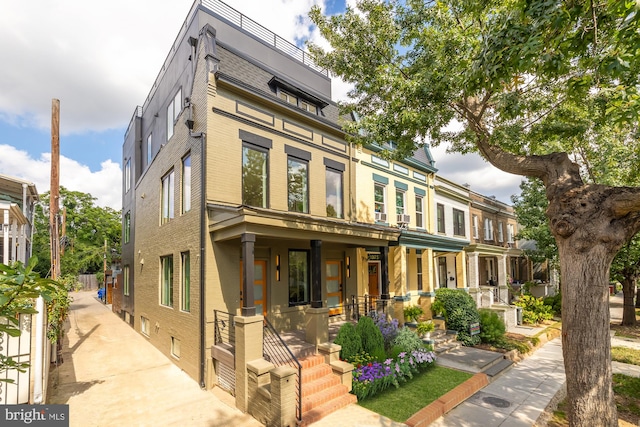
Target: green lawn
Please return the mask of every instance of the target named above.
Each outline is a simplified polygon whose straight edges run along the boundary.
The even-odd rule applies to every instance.
[[[463,372],[434,365],[427,370],[414,376],[411,380],[400,384],[399,388],[392,387],[372,397],[357,403],[368,409],[398,422],[404,422],[415,413],[468,379],[472,377],[472,374]]]
[[[633,349],[624,347],[612,347],[611,350],[612,356],[612,360],[623,363],[638,365],[640,365],[640,350]]]

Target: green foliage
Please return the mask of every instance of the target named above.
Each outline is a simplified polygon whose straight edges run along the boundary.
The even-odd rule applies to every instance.
[[[417,333],[421,336],[434,331],[435,329],[435,324],[430,320],[428,321],[419,322],[416,328]]]
[[[350,323],[346,323],[341,326],[335,339],[334,343],[341,346],[340,357],[343,360],[350,361],[357,357],[363,351],[361,341],[354,325]]]
[[[95,206],[95,199],[91,194],[74,191],[61,187],[60,192],[62,204],[60,214],[66,216],[66,231],[61,236],[61,243],[64,249],[60,259],[61,276],[71,275],[76,276],[83,273],[94,273],[103,272],[104,243],[107,239],[107,266],[113,261],[120,258],[121,236],[122,229],[120,212],[108,207]],[[39,231],[34,235],[33,252],[39,260],[36,270],[43,277],[49,276],[50,266],[50,242],[48,206],[49,206],[49,192],[41,196],[41,200],[36,206],[34,216],[35,227]]]
[[[405,318],[407,322],[416,322],[421,315],[425,313],[422,307],[418,305],[412,305],[410,306],[404,307],[403,311],[404,315]]]
[[[359,336],[360,337],[363,351],[368,353],[377,358],[381,356],[384,361],[385,352],[384,339],[380,330],[376,325],[371,317],[367,316],[362,316],[359,320],[356,326],[356,331]]]
[[[444,305],[441,300],[435,299],[432,304],[431,307],[432,314],[435,316],[445,316],[445,309]]]
[[[447,329],[455,330],[458,334],[458,340],[467,346],[476,345],[481,341],[478,335],[470,336],[470,327],[472,323],[479,323],[480,319],[476,305],[471,296],[462,290],[441,288],[436,290],[436,300],[441,300],[445,308],[445,320]]]
[[[56,291],[52,297],[52,301],[47,306],[48,321],[47,338],[53,343],[62,338],[64,330],[63,326],[68,314],[70,303],[72,302],[72,298],[68,295],[68,291],[65,286],[61,286],[56,289]]]
[[[0,318],[6,319],[6,323],[0,321],[0,333],[5,333],[12,337],[20,336],[21,332],[19,326],[19,314],[36,314],[33,301],[41,295],[46,302],[51,303],[62,286],[52,280],[40,278],[38,273],[33,270],[38,262],[37,257],[31,257],[27,267],[20,262],[15,262],[10,265],[0,264]],[[0,373],[10,369],[17,369],[23,371],[28,365],[17,362],[3,355],[0,359]]]
[[[392,344],[392,353],[410,352],[416,350],[424,348],[424,344],[423,342],[414,331],[406,327],[399,329],[399,331],[397,336],[394,340]]]
[[[479,335],[482,342],[492,344],[500,342],[505,338],[506,328],[504,323],[495,312],[487,309],[479,309],[480,321],[480,326],[481,330]]]
[[[514,304],[523,308],[522,313],[523,323],[528,324],[537,324],[542,321],[553,319],[553,314],[551,306],[545,305],[542,298],[537,298],[531,295],[524,294]]]
[[[560,292],[557,292],[555,295],[543,298],[544,305],[551,307],[552,312],[556,316],[560,316],[562,307],[562,297]]]

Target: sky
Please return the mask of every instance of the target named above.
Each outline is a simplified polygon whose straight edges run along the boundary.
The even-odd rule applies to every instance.
[[[121,210],[122,148],[125,131],[137,105],[142,105],[192,5],[194,0],[113,0],[88,4],[85,0],[40,0],[22,1],[0,0],[0,52],[3,62],[0,72],[0,174],[18,177],[33,182],[41,194],[49,191],[51,144],[52,99],[60,99],[60,184],[68,189],[92,194],[99,206]],[[320,5],[327,14],[339,13],[345,10],[345,1],[352,4],[356,0],[222,0],[227,4],[286,39],[298,43],[306,38],[325,46],[307,15],[312,5]],[[520,177],[499,171],[478,156],[446,153],[446,147],[434,147],[432,151],[440,175],[459,184],[470,184],[472,190],[508,203],[511,195],[519,192]],[[347,86],[335,78],[332,90],[334,100],[346,99]]]

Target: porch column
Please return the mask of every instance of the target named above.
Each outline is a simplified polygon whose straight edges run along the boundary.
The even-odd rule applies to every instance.
[[[457,288],[466,288],[470,285],[467,284],[467,268],[465,252],[461,251],[455,255],[456,259],[456,278]]]
[[[389,248],[385,246],[380,247],[381,259],[381,300],[390,300],[389,283],[389,271],[388,273],[389,265],[388,260],[389,252]]]
[[[501,300],[496,303],[503,303],[508,304],[508,296],[507,273],[507,254],[502,254],[497,256],[498,262],[497,261],[498,273],[498,284],[499,300]]]
[[[254,250],[256,238],[254,234],[247,233],[243,233],[241,237],[243,262],[243,286],[242,290],[243,296],[242,300],[241,315],[246,317],[255,316],[256,312],[254,296]]]
[[[7,265],[10,263],[9,258],[9,206],[4,210],[3,227],[2,229],[3,233],[2,237],[3,239],[3,255],[2,262]]]
[[[321,240],[311,240],[311,308],[323,308],[322,293],[322,282],[321,278],[322,270],[321,262],[322,242]]]

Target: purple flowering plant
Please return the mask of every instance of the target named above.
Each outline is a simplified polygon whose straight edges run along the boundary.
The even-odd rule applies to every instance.
[[[356,395],[359,400],[365,399],[374,395],[388,388],[392,385],[399,388],[401,382],[405,382],[415,374],[424,370],[435,362],[435,354],[431,351],[423,349],[400,353],[396,359],[387,359],[382,363],[376,361],[357,366],[353,371],[352,393]]]
[[[385,351],[392,347],[392,343],[398,334],[398,319],[394,319],[388,320],[386,316],[382,314],[383,315],[376,315],[374,319],[376,326],[378,327],[382,334],[384,341]]]

